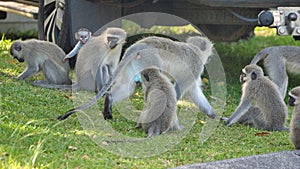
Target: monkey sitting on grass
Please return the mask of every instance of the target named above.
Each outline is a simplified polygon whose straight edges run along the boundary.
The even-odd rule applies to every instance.
[[[141,127],[147,133],[148,137],[150,137],[164,133],[170,130],[180,130],[183,128],[179,124],[177,114],[176,112],[177,108],[177,104],[176,93],[175,89],[167,77],[166,77],[157,69],[153,68],[149,68],[142,71],[141,74],[142,82],[144,90],[144,107],[142,112],[140,115],[137,127]]]
[[[279,90],[275,83],[271,81],[271,80],[264,76],[263,70],[257,65],[251,64],[242,69],[242,73],[239,80],[243,83],[241,100],[239,105],[229,119],[223,118],[224,121],[225,119],[225,123],[228,127],[234,123],[243,123],[250,124],[259,129],[265,130],[278,131],[289,130],[285,125],[287,114],[287,107],[283,100]]]
[[[10,51],[11,55],[20,62],[26,62],[27,66],[25,70],[16,78],[19,79],[25,79],[41,71],[42,71],[47,81],[35,81],[34,84],[71,84],[72,82],[69,77],[69,62],[63,62],[63,60],[65,53],[60,47],[53,43],[34,39],[30,39],[32,40],[27,40],[23,41],[19,40],[15,41],[11,46]]]
[[[290,124],[290,139],[291,141],[294,145],[295,149],[300,149],[300,102],[299,98],[300,94],[300,86],[292,89],[289,93],[289,97],[290,97],[288,102],[290,106],[294,106],[295,107],[293,111],[292,118]]]

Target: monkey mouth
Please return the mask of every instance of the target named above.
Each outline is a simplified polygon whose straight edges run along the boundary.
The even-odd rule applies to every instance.
[[[295,99],[291,97],[288,102],[289,105],[291,106],[295,106]]]
[[[245,80],[246,74],[242,73],[240,76],[240,82],[242,83],[246,82],[246,78]]]
[[[20,62],[24,62],[24,59],[23,58],[19,58],[15,56],[13,58],[18,60]]]

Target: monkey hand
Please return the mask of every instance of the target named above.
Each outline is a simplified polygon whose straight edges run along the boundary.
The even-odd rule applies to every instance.
[[[68,55],[63,58],[63,62],[65,62],[69,59]]]
[[[232,123],[230,122],[232,121],[228,119],[230,118],[225,117],[221,117],[221,120],[224,121],[226,126],[230,126]]]
[[[104,103],[103,116],[105,120],[107,119],[111,119],[113,118],[112,113],[112,98],[111,94],[107,93],[105,99]]]

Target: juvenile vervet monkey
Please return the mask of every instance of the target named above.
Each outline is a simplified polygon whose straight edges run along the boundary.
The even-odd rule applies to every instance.
[[[27,66],[25,70],[16,78],[19,79],[25,79],[35,74],[40,71],[42,71],[46,81],[37,81],[33,84],[71,84],[72,82],[69,77],[69,62],[63,62],[63,59],[66,53],[59,47],[53,43],[35,39],[30,39],[32,40],[27,40],[23,41],[19,40],[16,41],[11,45],[10,52],[11,55],[20,62],[24,62],[25,60]]]
[[[215,118],[216,116],[213,109],[202,92],[201,87],[201,80],[200,76],[209,57],[212,53],[213,45],[208,38],[196,36],[188,38],[186,42],[177,42],[166,38],[151,36],[138,41],[127,49],[115,73],[98,93],[93,100],[86,104],[77,108],[69,110],[66,114],[59,117],[58,119],[62,120],[77,111],[85,109],[97,102],[108,90],[111,86],[111,90],[106,95],[103,114],[105,119],[112,119],[112,110],[111,108],[113,103],[129,97],[134,91],[135,84],[133,80],[128,80],[130,79],[143,70],[150,67],[156,67],[168,73],[173,76],[176,82],[175,85],[177,101],[187,91],[194,103],[198,106],[201,111],[211,118]]]
[[[295,107],[293,111],[292,118],[290,124],[290,139],[291,141],[294,145],[295,149],[300,149],[300,99],[299,101],[300,93],[300,87],[294,87],[289,93],[289,100],[288,102],[290,106],[295,106]]]
[[[91,91],[97,91],[101,89],[103,85],[107,80],[113,73],[117,66],[119,62],[123,44],[125,43],[126,37],[126,33],[123,29],[119,28],[107,28],[101,35],[97,36],[92,36],[82,48],[79,50],[75,67],[76,83],[72,85],[48,85],[43,87],[51,88],[70,89],[83,89]]]
[[[141,112],[137,127],[142,127],[143,131],[147,133],[148,137],[150,137],[164,133],[170,130],[180,130],[181,128],[179,125],[177,114],[176,112],[177,108],[177,102],[175,89],[168,78],[163,75],[158,69],[151,68],[141,71],[141,77],[143,82],[144,94],[144,107],[142,112]]]
[[[78,52],[83,45],[90,39],[92,35],[91,31],[85,28],[82,28],[78,30],[75,34],[75,38],[77,42],[77,43],[73,49],[65,56],[64,61],[67,59],[74,57]]]
[[[286,70],[287,70],[292,73],[299,74],[300,70],[300,47],[298,46],[274,46],[276,47],[272,47],[266,48],[261,51],[252,59],[251,64],[257,64],[260,60],[264,60],[264,66],[270,78],[279,88],[281,95],[285,98],[287,90],[288,82],[288,78]]]
[[[242,123],[251,124],[255,127],[259,129],[275,131],[289,130],[285,125],[287,114],[287,108],[280,93],[276,84],[263,75],[263,70],[259,66],[252,64],[254,65],[248,65],[243,69],[239,80],[243,83],[242,90],[242,94],[241,99],[239,105],[229,119],[223,119],[227,122],[224,123],[228,126],[232,125],[234,123]],[[250,106],[254,106],[251,111],[248,111]]]

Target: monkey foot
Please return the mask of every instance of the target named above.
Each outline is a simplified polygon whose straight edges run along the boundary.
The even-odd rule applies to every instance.
[[[107,93],[105,98],[104,105],[103,116],[105,120],[107,119],[111,119],[113,118],[112,113],[112,99],[111,94]]]

